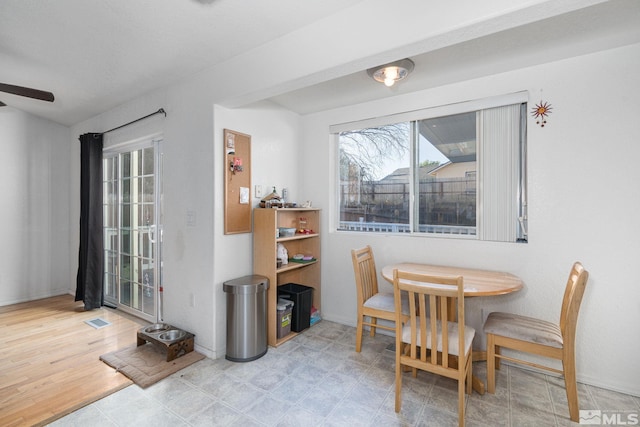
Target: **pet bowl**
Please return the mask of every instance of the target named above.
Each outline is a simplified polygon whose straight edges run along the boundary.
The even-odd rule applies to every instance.
[[[146,333],[157,333],[169,330],[171,326],[165,323],[155,323],[145,328],[144,331]]]
[[[186,335],[186,331],[182,330],[174,329],[163,333],[159,335],[158,339],[165,341],[174,341],[179,340],[185,337]]]

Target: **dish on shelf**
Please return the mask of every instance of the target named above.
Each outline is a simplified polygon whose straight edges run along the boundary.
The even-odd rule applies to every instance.
[[[294,258],[290,258],[289,261],[295,263],[311,263],[317,261],[317,259],[313,257],[307,257],[298,259]]]
[[[280,227],[278,228],[279,232],[279,237],[292,237],[295,235],[296,231],[296,229],[294,228]]]

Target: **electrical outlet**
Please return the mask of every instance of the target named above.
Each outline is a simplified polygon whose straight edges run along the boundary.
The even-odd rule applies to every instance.
[[[262,198],[264,194],[262,185],[255,185],[255,192],[254,190],[255,197],[260,198]]]
[[[195,227],[196,225],[196,211],[191,210],[187,210],[186,215],[186,225],[189,227]]]

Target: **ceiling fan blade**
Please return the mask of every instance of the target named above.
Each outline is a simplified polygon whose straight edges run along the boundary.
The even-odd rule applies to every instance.
[[[43,91],[30,88],[12,85],[0,83],[0,91],[17,95],[36,99],[50,102],[54,102],[54,95],[50,92]]]

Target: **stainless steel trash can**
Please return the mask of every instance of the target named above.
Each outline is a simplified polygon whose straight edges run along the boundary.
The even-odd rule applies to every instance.
[[[268,278],[256,275],[250,275],[224,282],[223,289],[227,296],[227,330],[226,359],[237,362],[248,362],[262,357],[267,351],[267,315],[266,308],[267,290],[269,286]]]

